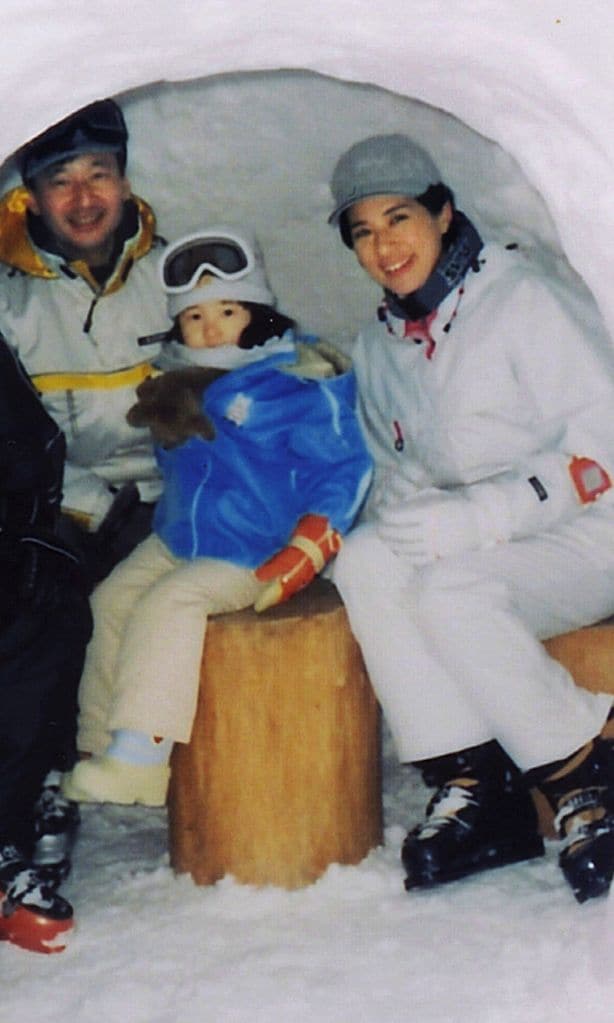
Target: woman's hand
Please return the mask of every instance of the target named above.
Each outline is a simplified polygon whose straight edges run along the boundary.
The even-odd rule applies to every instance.
[[[490,538],[484,535],[483,524],[475,504],[458,492],[429,488],[409,497],[406,501],[398,500],[388,500],[381,503],[378,508],[377,531],[383,541],[398,555],[406,558],[416,567],[421,567],[439,559],[486,546]]]

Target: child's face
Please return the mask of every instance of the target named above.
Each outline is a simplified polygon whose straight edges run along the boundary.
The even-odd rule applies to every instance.
[[[213,300],[188,307],[179,314],[179,324],[182,338],[186,346],[193,349],[214,348],[222,346],[237,346],[243,331],[250,323],[251,315],[240,303],[220,300]]]

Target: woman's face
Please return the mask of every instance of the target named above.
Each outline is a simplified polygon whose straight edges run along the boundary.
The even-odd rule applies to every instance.
[[[432,214],[415,199],[396,195],[377,195],[360,200],[349,209],[348,220],[354,251],[361,266],[377,283],[400,297],[405,297],[423,286],[438,262],[442,249],[442,239],[449,227],[452,217],[451,203],[447,202],[438,214]]]
[[[231,301],[213,300],[188,307],[179,314],[179,325],[183,341],[187,347],[198,349],[238,345],[243,331],[251,322],[251,313],[239,303]]]

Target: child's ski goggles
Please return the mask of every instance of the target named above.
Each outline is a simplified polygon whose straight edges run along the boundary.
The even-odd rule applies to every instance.
[[[203,274],[208,273],[224,280],[238,280],[250,273],[254,266],[254,257],[252,251],[239,236],[196,233],[183,238],[168,247],[161,261],[160,268],[163,286],[167,293],[178,294],[192,290],[197,284]]]

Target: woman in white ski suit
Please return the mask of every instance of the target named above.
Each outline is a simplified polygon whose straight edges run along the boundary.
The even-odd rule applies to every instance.
[[[453,222],[465,223],[455,244],[446,248],[445,223],[441,248],[415,291],[396,293],[389,287],[376,321],[361,331],[352,350],[362,419],[377,472],[363,524],[349,536],[332,569],[402,762],[421,762],[426,781],[441,788],[427,811],[427,823],[408,835],[403,852],[408,887],[431,884],[541,853],[529,807],[521,804],[522,771],[543,788],[559,814],[559,832],[570,837],[560,862],[580,902],[608,888],[614,859],[612,745],[596,739],[608,716],[612,697],[579,689],[565,669],[547,655],[539,640],[603,619],[614,611],[614,348],[591,298],[581,289],[523,254],[514,246],[482,245],[471,224],[449,204]],[[379,136],[357,144],[339,160],[332,185],[336,206],[331,218],[368,273],[380,282],[401,277],[408,250],[399,239],[398,215],[411,219],[420,200],[410,198],[406,211],[398,196],[421,196],[442,180],[428,155],[405,136]],[[564,798],[570,787],[584,789],[599,788],[598,811],[589,797],[575,815]],[[588,835],[577,820],[581,808],[609,821]],[[582,778],[566,772],[569,757],[589,744]],[[598,850],[587,863],[573,858],[581,838]],[[551,775],[565,774],[564,792],[549,790]],[[436,302],[410,302],[434,294]]]

